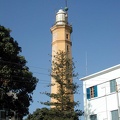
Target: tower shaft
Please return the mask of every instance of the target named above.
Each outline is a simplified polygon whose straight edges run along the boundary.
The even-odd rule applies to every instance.
[[[62,51],[66,53],[67,53],[67,57],[70,59],[72,59],[71,46],[72,46],[71,37],[72,30],[72,26],[68,24],[68,17],[67,12],[61,9],[57,12],[56,17],[56,21],[54,25],[51,29],[52,36],[52,61],[54,61],[54,57],[53,56],[55,56],[57,52]],[[51,84],[54,86],[51,86],[51,93],[58,93],[58,86],[54,78],[51,78]],[[51,98],[51,102],[58,102],[55,99]],[[73,94],[71,97],[71,101],[73,101]],[[71,77],[71,81],[72,83],[72,79]],[[53,65],[52,67],[54,67]]]

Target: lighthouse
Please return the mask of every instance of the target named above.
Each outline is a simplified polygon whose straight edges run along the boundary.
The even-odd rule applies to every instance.
[[[54,24],[51,28],[50,31],[51,29],[52,37],[52,62],[54,59],[53,55],[54,56],[55,56],[57,52],[62,51],[66,53],[67,53],[67,57],[70,59],[72,59],[72,55],[71,50],[72,44],[71,39],[72,27],[68,22],[68,14],[67,10],[69,9],[66,8],[64,9],[59,9],[57,13],[56,14],[56,19]],[[51,84],[54,86],[51,86],[51,93],[53,93],[57,94],[58,92],[58,87],[57,83],[56,83],[54,78],[51,77]],[[51,102],[58,102],[55,99],[51,98]],[[73,100],[73,95],[70,96],[71,100],[72,102]],[[72,83],[72,79],[71,77],[71,81]]]
[[[72,44],[71,39],[72,27],[68,22],[68,16],[67,11],[66,11],[62,9],[60,9],[56,14],[56,20],[54,25],[51,29],[52,37],[52,55],[56,54],[54,53],[60,50],[65,51],[63,52],[68,52],[68,50],[71,55],[71,48]]]

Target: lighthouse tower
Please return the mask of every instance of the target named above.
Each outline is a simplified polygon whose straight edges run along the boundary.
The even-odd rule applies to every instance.
[[[71,55],[71,47],[72,43],[71,40],[71,36],[70,38],[72,31],[72,26],[68,24],[68,16],[67,11],[66,11],[62,9],[60,9],[56,14],[56,20],[54,25],[51,29],[52,37],[53,35],[52,40],[52,55],[56,54],[54,53],[60,50],[66,52],[68,52],[69,51]]]
[[[68,53],[68,57],[71,59],[72,59],[71,48],[72,44],[71,39],[72,27],[68,22],[68,16],[67,9],[63,10],[64,9],[60,9],[56,14],[56,19],[55,23],[52,27],[51,29],[52,37],[52,56],[56,55],[57,52],[62,51]],[[56,93],[58,92],[57,85],[55,82],[55,81],[52,77],[51,79],[51,84],[56,84],[52,86],[51,87],[51,93]],[[51,99],[51,102],[56,102],[56,100],[55,99]],[[73,100],[73,95],[71,98],[72,102]],[[52,59],[53,61],[53,56]],[[72,81],[72,78],[71,79]]]

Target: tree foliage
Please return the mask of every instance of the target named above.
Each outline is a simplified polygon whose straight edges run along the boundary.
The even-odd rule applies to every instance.
[[[30,106],[30,102],[32,101],[32,94],[34,89],[35,89],[37,82],[38,81],[36,77],[33,76],[32,72],[30,72],[28,67],[26,65],[27,61],[25,60],[24,56],[20,55],[21,49],[21,47],[19,47],[17,41],[13,40],[15,39],[10,36],[10,30],[5,28],[4,26],[0,26],[0,109],[6,109],[10,110],[10,109],[17,112],[19,116],[23,117],[29,113],[28,107]],[[10,94],[11,90],[13,94],[11,96]],[[19,99],[16,99],[17,98]]]
[[[79,87],[73,80],[74,77],[77,77],[77,73],[75,73],[75,66],[73,61],[74,60],[69,57],[69,53],[67,53],[63,51],[60,51],[56,53],[57,54],[53,56],[52,66],[51,77],[54,79],[55,83],[50,85],[50,87],[55,87],[53,86],[57,85],[57,93],[48,93],[46,92],[44,93],[52,99],[54,99],[54,101],[41,102],[42,104],[50,106],[54,106],[53,107],[50,111],[52,110],[54,114],[57,118],[59,120],[65,119],[65,120],[69,119],[70,120],[78,120],[76,119],[84,113],[80,110],[78,110],[74,111],[74,108],[79,104],[78,100],[76,103],[73,99],[73,95],[77,93],[78,87]],[[56,116],[57,114],[59,116]]]
[[[79,120],[79,116],[81,116],[83,115],[83,111],[82,110],[74,109],[75,106],[79,105],[79,102],[75,102],[74,100],[71,100],[72,95],[77,93],[78,86],[79,87],[73,80],[74,77],[77,77],[77,75],[74,70],[75,68],[75,66],[73,60],[71,59],[70,58],[68,53],[62,51],[58,51],[55,56],[53,56],[52,66],[51,77],[55,80],[55,84],[48,85],[51,87],[56,85],[57,83],[58,88],[58,92],[56,93],[50,93],[46,92],[42,94],[45,94],[51,98],[55,99],[57,101],[53,101],[41,102],[41,103],[48,106],[53,106],[53,107],[49,109],[47,108],[38,109],[27,117],[26,120]]]
[[[36,109],[35,113],[34,111],[33,114],[29,114],[28,117],[24,120],[79,120],[78,116],[81,116],[82,114],[82,112],[80,111],[60,111],[53,108],[51,109],[45,108],[41,108],[43,109]]]

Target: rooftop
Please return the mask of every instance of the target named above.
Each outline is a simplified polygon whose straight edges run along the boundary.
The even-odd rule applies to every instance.
[[[79,79],[83,81],[85,80],[96,77],[97,76],[104,74],[109,72],[120,68],[120,64],[114,66],[103,70],[90,75],[86,76],[82,78]]]

